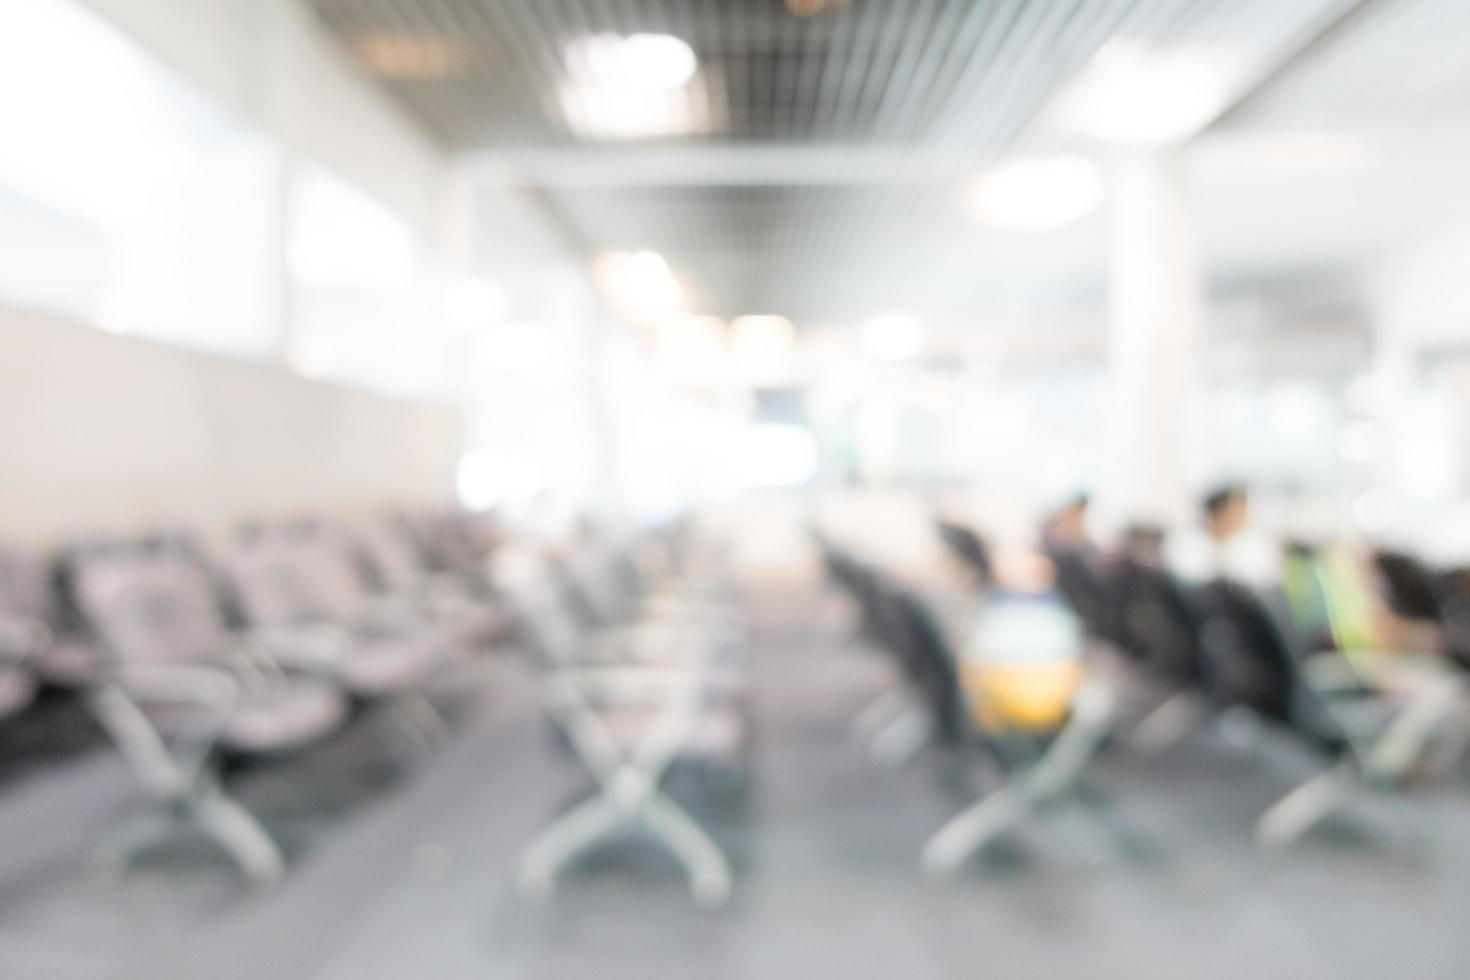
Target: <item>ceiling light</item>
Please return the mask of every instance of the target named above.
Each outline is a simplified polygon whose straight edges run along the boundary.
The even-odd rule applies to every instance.
[[[864,352],[875,359],[895,362],[912,360],[923,354],[927,340],[924,324],[912,315],[900,313],[890,313],[871,317],[862,326],[861,341]]]
[[[568,74],[573,81],[581,84],[652,91],[677,89],[693,78],[698,62],[691,47],[681,39],[668,34],[636,34],[627,36],[605,33],[578,39],[567,45],[565,52]]]
[[[697,71],[697,58],[687,42],[667,34],[601,34],[574,40],[565,49],[567,80],[557,89],[561,109],[569,127],[578,134],[596,138],[629,138],[698,132],[708,128],[707,113],[700,112],[700,100],[692,98],[688,88]]]
[[[981,176],[975,183],[970,196],[971,204],[982,221],[1000,229],[1025,233],[1040,233],[1068,225],[1091,213],[1102,200],[1103,184],[1099,169],[1087,159],[1076,157],[1036,157],[1016,159],[999,165]]]
[[[594,264],[594,276],[607,301],[620,312],[636,320],[649,320],[670,314],[678,308],[680,293],[679,286],[665,260],[655,251],[642,251],[636,253],[614,252],[601,255]]]
[[[1217,50],[1190,44],[1159,52],[1129,39],[1115,39],[1102,47],[1077,79],[1064,89],[1044,115],[1057,128],[1108,143],[1127,146],[1156,146],[1179,142],[1194,135],[1227,107],[1231,96],[1233,70],[1229,59]]]

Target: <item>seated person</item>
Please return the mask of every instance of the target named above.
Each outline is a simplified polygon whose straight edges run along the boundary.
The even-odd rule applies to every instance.
[[[1171,536],[1166,548],[1166,564],[1179,578],[1189,584],[1202,584],[1220,579],[1258,588],[1279,584],[1281,569],[1281,555],[1279,547],[1267,537],[1251,527],[1248,496],[1243,486],[1228,484],[1213,490],[1202,500],[1204,526],[1187,529]]]

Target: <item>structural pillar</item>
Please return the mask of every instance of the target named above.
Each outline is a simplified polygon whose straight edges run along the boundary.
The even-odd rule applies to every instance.
[[[1204,465],[1202,339],[1206,295],[1195,252],[1176,159],[1160,153],[1125,156],[1115,161],[1111,175],[1107,363],[1107,455],[1100,502],[1103,510],[1122,522],[1173,525],[1192,517],[1191,503]]]

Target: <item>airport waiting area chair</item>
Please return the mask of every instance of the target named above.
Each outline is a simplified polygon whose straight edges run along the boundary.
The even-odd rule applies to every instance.
[[[939,617],[916,592],[899,585],[827,542],[824,554],[827,567],[858,603],[864,629],[897,660],[898,673],[925,714],[929,743],[979,767],[992,786],[942,825],[921,848],[920,866],[933,877],[952,874],[989,845],[1018,828],[1058,810],[1080,811],[1102,821],[1098,798],[1084,786],[1087,768],[1102,748],[1115,720],[1111,691],[1097,683],[1079,685],[1064,718],[1048,731],[986,731],[976,723],[976,693],[963,682],[959,654]]]
[[[424,691],[442,674],[463,638],[451,625],[430,619],[418,605],[372,593],[344,534],[322,522],[301,521],[267,525],[239,535],[224,553],[223,566],[248,624],[271,643],[275,657],[296,669],[312,672],[337,684],[361,703],[391,703],[407,731],[423,742],[443,734],[447,725]]]
[[[48,621],[50,605],[45,590],[44,573],[39,563],[23,552],[12,549],[0,549],[0,720],[22,711],[32,701],[39,684],[37,673],[39,659],[52,644],[54,633]]]
[[[701,905],[713,907],[728,901],[733,885],[729,861],[703,827],[663,789],[665,778],[676,761],[727,771],[741,770],[749,726],[732,681],[731,665],[740,661],[740,633],[732,628],[728,610],[715,606],[716,589],[706,578],[683,593],[676,581],[632,589],[631,567],[618,556],[593,550],[574,571],[542,569],[542,574],[514,583],[512,591],[524,634],[540,657],[546,711],[594,780],[594,791],[544,828],[522,853],[517,879],[520,892],[532,901],[549,897],[560,874],[591,848],[639,829],[667,848],[684,869],[692,896]],[[608,619],[604,625],[587,621],[590,594],[609,604],[596,610]]]
[[[1277,847],[1289,844],[1333,816],[1367,817],[1381,812],[1385,803],[1406,787],[1418,764],[1464,700],[1464,681],[1452,672],[1438,672],[1411,689],[1386,694],[1350,670],[1322,670],[1335,664],[1326,655],[1308,656],[1294,632],[1278,595],[1260,593],[1237,583],[1217,579],[1200,589],[1202,670],[1211,700],[1220,705],[1246,708],[1271,732],[1284,735],[1292,744],[1315,755],[1319,770],[1265,812],[1257,824],[1257,838],[1263,845]],[[1405,830],[1402,816],[1395,815],[1385,829],[1393,836]]]
[[[116,843],[117,856],[125,860],[185,824],[201,830],[219,844],[249,878],[269,884],[285,873],[282,852],[258,820],[222,789],[217,767],[217,749],[245,756],[276,756],[312,744],[336,730],[346,718],[346,701],[332,685],[284,670],[257,637],[227,629],[221,602],[205,569],[177,551],[136,545],[87,548],[69,558],[70,581],[78,607],[89,622],[107,659],[106,671],[86,695],[96,715],[131,768],[152,806]]]

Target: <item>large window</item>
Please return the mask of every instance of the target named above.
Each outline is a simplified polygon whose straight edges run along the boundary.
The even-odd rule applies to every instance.
[[[0,5],[0,274],[0,301],[76,316],[110,329],[232,354],[261,357],[279,349],[277,298],[271,287],[277,164],[271,144],[191,89],[110,24],[72,0],[29,0]]]
[[[433,272],[418,248],[412,230],[401,217],[354,186],[321,167],[305,164],[294,168],[290,184],[287,254],[290,278],[292,333],[288,355],[291,366],[304,374],[404,395],[443,394],[447,381],[447,367]]]

